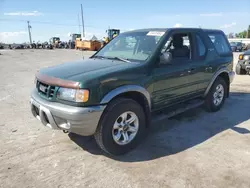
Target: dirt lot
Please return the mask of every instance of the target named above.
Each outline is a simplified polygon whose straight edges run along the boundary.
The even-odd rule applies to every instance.
[[[67,61],[81,59],[82,52],[71,50],[33,50],[17,51],[3,51],[0,57],[0,120],[0,187],[6,188],[13,187],[43,187],[47,188],[64,187],[155,187],[195,187],[199,188],[206,187],[213,188],[224,187],[233,187],[250,188],[250,182],[250,129],[250,112],[249,108],[250,96],[250,76],[236,76],[231,88],[231,94],[223,109],[217,113],[208,113],[200,109],[196,109],[156,125],[152,129],[147,139],[134,151],[124,156],[112,159],[104,155],[99,149],[91,137],[82,137],[72,134],[67,135],[60,131],[54,131],[42,126],[42,124],[32,117],[29,105],[29,95],[33,86],[34,74],[39,68],[54,65]],[[235,63],[239,55],[235,54]]]

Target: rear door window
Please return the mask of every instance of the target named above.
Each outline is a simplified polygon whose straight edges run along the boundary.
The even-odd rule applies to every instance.
[[[198,47],[198,54],[199,58],[201,58],[205,56],[206,52],[206,48],[204,43],[200,36],[196,34],[196,38]]]
[[[228,44],[226,37],[221,33],[208,33],[208,35],[212,43],[214,44],[215,48],[219,55],[225,55],[231,53],[231,49],[229,45]]]

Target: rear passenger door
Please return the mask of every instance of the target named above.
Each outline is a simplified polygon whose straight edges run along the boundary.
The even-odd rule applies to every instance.
[[[206,39],[202,33],[198,31],[192,33],[192,36],[194,40],[194,58],[191,64],[191,68],[190,72],[189,81],[196,90],[196,94],[198,95],[203,94],[210,80],[212,75],[212,70],[208,67],[210,67],[210,64],[208,60],[209,58],[208,46],[206,43]]]
[[[200,31],[195,33],[194,32],[194,37],[196,45],[195,46],[195,55],[194,60],[192,63],[192,69],[194,70],[190,79],[196,80],[197,84],[197,92],[201,94],[203,94],[204,93],[214,74],[220,67],[226,66],[230,63],[231,63],[233,59],[231,50],[230,45],[226,38],[226,37],[223,32],[217,31]]]

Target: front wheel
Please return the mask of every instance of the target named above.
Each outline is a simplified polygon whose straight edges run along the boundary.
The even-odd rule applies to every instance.
[[[228,91],[227,88],[228,87],[224,79],[220,77],[218,77],[211,87],[209,92],[207,96],[206,97],[205,102],[205,106],[207,110],[207,111],[211,112],[215,112],[220,110],[223,105],[224,104],[227,92]]]
[[[142,106],[135,101],[131,99],[123,98],[119,98],[112,101],[108,105],[103,114],[100,121],[95,134],[95,139],[100,148],[106,152],[113,155],[121,155],[126,153],[130,151],[136,147],[140,142],[145,132],[146,118]]]

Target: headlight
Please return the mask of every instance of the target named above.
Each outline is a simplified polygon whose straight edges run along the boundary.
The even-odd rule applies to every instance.
[[[250,59],[248,55],[245,55],[244,58],[244,60],[249,60]]]
[[[89,91],[85,89],[77,89],[63,88],[59,88],[58,92],[57,93],[57,98],[60,99],[69,101],[78,102],[87,102],[89,98]]]

